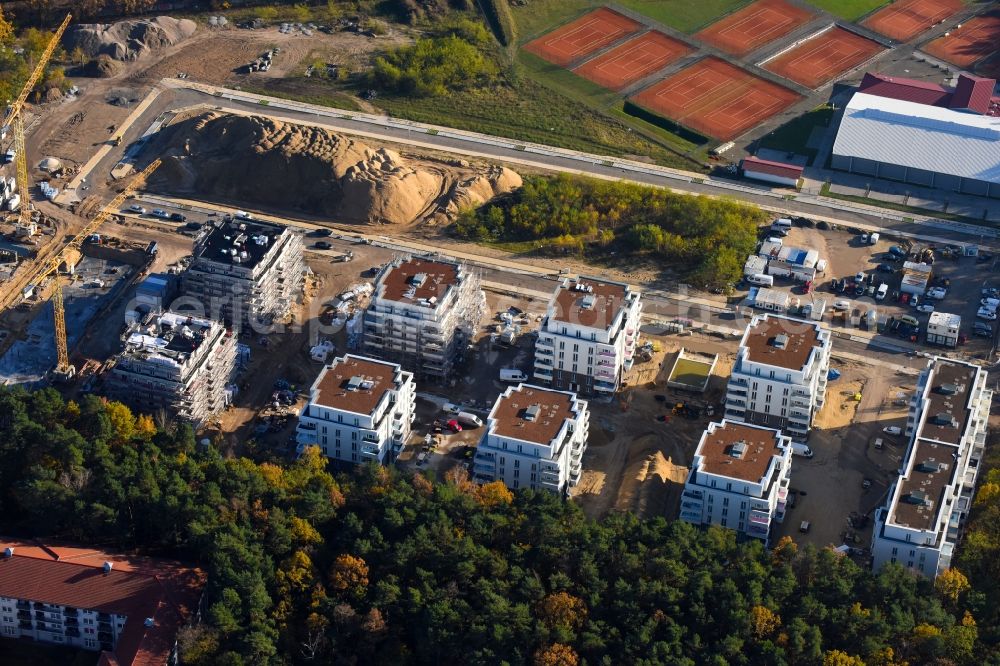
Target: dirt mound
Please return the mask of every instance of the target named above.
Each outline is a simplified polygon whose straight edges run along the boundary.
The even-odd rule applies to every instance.
[[[65,38],[68,52],[80,47],[85,55],[94,58],[103,54],[120,61],[136,60],[147,52],[175,44],[189,37],[195,32],[196,26],[194,21],[161,16],[153,18],[127,20],[112,24],[81,24],[71,27]]]
[[[209,112],[178,121],[160,133],[168,156],[149,184],[154,188],[160,184],[174,192],[187,192],[233,200],[246,201],[276,208],[291,208],[332,217],[340,221],[358,223],[409,224],[439,209],[455,212],[461,206],[484,202],[521,184],[518,174],[498,167],[456,169],[442,162],[409,158],[386,148],[375,149],[355,139],[320,128],[291,124],[260,116],[238,116]]]

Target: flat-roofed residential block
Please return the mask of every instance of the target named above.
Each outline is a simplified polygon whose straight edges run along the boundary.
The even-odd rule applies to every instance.
[[[501,480],[511,489],[528,488],[563,493],[579,481],[582,471],[582,459],[589,433],[589,413],[587,403],[578,399],[574,393],[554,390],[527,384],[509,388],[497,398],[486,422],[486,429],[477,449],[473,469],[474,478],[481,482]]]
[[[420,378],[442,380],[452,375],[456,365],[464,359],[466,348],[486,311],[485,296],[482,291],[479,276],[462,264],[425,258],[408,258],[395,261],[383,266],[376,279],[374,295],[364,317],[364,349],[368,355],[399,363]]]
[[[899,563],[906,568],[932,578],[951,566],[955,551],[972,504],[978,472],[982,463],[993,392],[987,389],[987,372],[976,365],[938,357],[929,361],[926,369],[920,375],[907,419],[906,434],[909,440],[897,480],[890,489],[884,506],[876,511],[872,546],[873,566],[876,571],[889,562]]]
[[[234,376],[238,354],[236,338],[218,322],[181,313],[167,312],[160,314],[151,314],[129,328],[124,335],[124,349],[117,357],[105,380],[104,390],[108,396],[130,405],[145,413],[163,409],[198,426],[227,407],[230,401],[229,385]]]
[[[774,429],[723,420],[719,423],[710,423],[698,444],[681,498],[680,519],[699,525],[716,524],[768,541],[772,526],[783,521],[786,509],[791,465],[791,439]]]
[[[248,329],[259,332],[270,332],[272,325],[285,317],[303,294],[305,269],[302,240],[299,235],[286,226],[267,222],[233,219],[218,223],[207,230],[195,244],[193,261],[182,275],[183,296],[199,301],[207,317],[221,321],[239,330]]]
[[[615,393],[619,388],[623,372],[632,366],[639,332],[641,309],[640,295],[625,284],[581,276],[577,279],[564,279],[551,298],[536,341],[533,374],[534,381],[556,389],[576,391],[587,395]]]
[[[354,355],[345,355],[323,368],[311,387],[309,400],[299,416],[296,434],[299,453],[307,446],[318,446],[326,456],[339,462],[355,464],[370,461],[385,465],[396,458],[409,438],[415,414],[415,387],[412,373],[402,370],[398,364]]]
[[[726,419],[777,428],[797,441],[804,441],[807,437],[814,417],[824,403],[832,347],[830,331],[817,322],[811,322],[768,314],[754,316],[744,333],[727,388],[725,411]]]

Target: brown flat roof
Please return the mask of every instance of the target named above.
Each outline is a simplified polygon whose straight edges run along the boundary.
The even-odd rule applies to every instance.
[[[917,438],[937,440],[949,444],[958,445],[965,429],[970,415],[968,404],[971,390],[974,384],[978,368],[973,366],[936,359],[929,382],[922,397],[927,400],[926,414],[917,434]],[[953,424],[947,424],[942,417],[947,414],[953,420]]]
[[[410,259],[391,269],[384,275],[380,287],[384,288],[380,295],[383,299],[396,302],[411,302],[416,303],[419,299],[442,298],[450,286],[457,285],[458,281],[459,268],[457,264],[421,259]],[[412,297],[403,297],[412,291]]]
[[[722,424],[717,424],[713,432],[706,430],[704,438],[695,455],[702,455],[702,462],[700,470],[706,473],[759,483],[767,470],[774,455],[782,455],[778,431],[729,421]],[[734,446],[745,442],[745,449],[737,458]]]
[[[945,489],[951,482],[957,465],[952,454],[958,454],[958,447],[918,439],[913,454],[912,466],[908,477],[901,480],[901,488],[889,522],[916,529],[929,530],[935,528]]]
[[[771,365],[797,371],[803,368],[813,348],[822,346],[819,337],[818,325],[793,319],[769,316],[758,319],[756,324],[749,327],[743,343],[747,350],[747,358],[752,362]],[[777,347],[778,340],[783,341],[783,348]]]
[[[577,282],[571,282],[558,288],[556,299],[556,311],[553,318],[558,321],[607,330],[619,311],[625,306],[626,294],[626,286],[622,284],[581,277]],[[583,291],[580,286],[588,288]]]
[[[498,398],[492,414],[495,419],[494,433],[499,436],[514,438],[544,445],[549,445],[559,432],[565,420],[574,418],[573,405],[574,399],[571,394],[532,386],[521,386],[510,390],[510,395],[502,395]],[[536,405],[538,408],[535,418],[529,419],[529,412],[533,412]]]
[[[371,414],[386,392],[394,388],[396,368],[395,364],[359,357],[348,356],[335,359],[331,365],[323,369],[317,381],[317,391],[313,404],[323,407],[342,410],[362,414]]]

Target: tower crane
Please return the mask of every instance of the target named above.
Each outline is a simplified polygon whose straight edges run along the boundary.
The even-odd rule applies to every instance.
[[[27,291],[33,291],[47,278],[54,277],[52,300],[54,312],[54,324],[57,355],[57,363],[54,373],[56,378],[62,380],[71,379],[75,373],[75,368],[69,361],[65,314],[60,278],[58,271],[60,264],[68,263],[70,251],[79,249],[90,235],[96,232],[103,224],[145,181],[152,172],[160,165],[161,161],[157,158],[142,171],[113,199],[79,232],[52,258],[45,262],[29,280]]]
[[[18,96],[10,106],[7,113],[6,122],[11,128],[13,136],[15,155],[16,186],[21,199],[17,224],[19,229],[31,228],[31,218],[27,158],[25,146],[23,115],[23,108],[28,96],[41,77],[50,59],[72,18],[71,14],[67,14],[47,45],[35,67]]]

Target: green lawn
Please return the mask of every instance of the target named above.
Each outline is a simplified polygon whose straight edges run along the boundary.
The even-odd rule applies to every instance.
[[[809,4],[824,10],[849,21],[855,21],[862,17],[883,6],[888,4],[889,0],[808,0]]]
[[[946,212],[922,208],[861,196],[849,195],[832,192],[830,188],[830,183],[824,183],[821,188],[820,195],[841,200],[875,206],[915,215],[947,220],[988,227],[995,227],[993,223],[979,219]]]
[[[708,25],[723,16],[749,4],[750,0],[618,0],[622,6],[626,7],[685,33],[693,33]]]
[[[670,375],[667,381],[683,384],[699,390],[703,388],[710,374],[711,364],[712,363],[684,357],[678,358]]]
[[[597,0],[532,0],[522,6],[512,5],[511,9],[518,31],[518,38],[521,43],[525,43],[586,12],[603,4]]]
[[[811,161],[815,158],[816,150],[806,146],[810,136],[816,127],[828,127],[834,113],[833,108],[824,105],[802,115],[781,126],[761,139],[758,147],[796,153],[802,155],[808,155]]]

